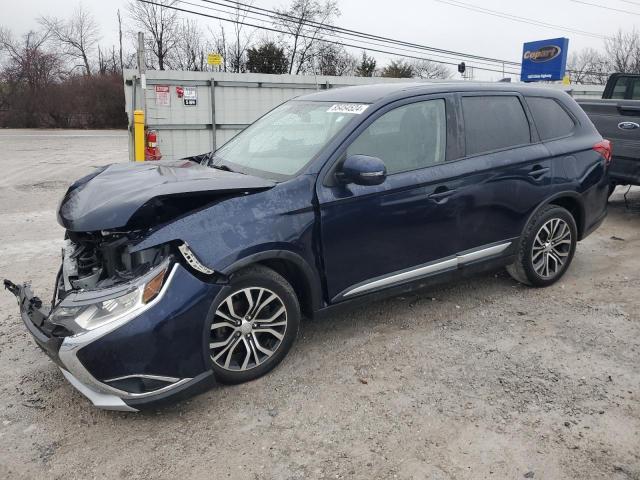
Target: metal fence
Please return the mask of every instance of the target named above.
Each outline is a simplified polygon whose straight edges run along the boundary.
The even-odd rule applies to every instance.
[[[142,89],[136,70],[124,70],[126,110],[129,118],[130,132],[130,159],[133,160],[133,111],[144,107],[147,127],[158,131],[158,143],[164,159],[177,159],[214,150],[269,110],[289,99],[314,91],[353,85],[389,82],[408,82],[416,79],[396,79],[378,78],[282,75],[222,73],[177,71],[146,71],[146,89]],[[581,97],[597,97],[602,93],[603,87],[580,87],[573,87],[573,95]],[[555,88],[567,88],[560,85],[551,85]]]
[[[167,71],[147,71],[146,76],[146,89],[142,89],[136,70],[126,70],[124,74],[126,110],[132,126],[133,110],[144,107],[147,127],[158,131],[158,143],[164,159],[180,158],[214,150],[269,110],[291,98],[315,91],[351,85],[404,81],[408,79],[392,79],[349,77],[311,76]],[[130,134],[130,158],[133,159],[133,140]]]

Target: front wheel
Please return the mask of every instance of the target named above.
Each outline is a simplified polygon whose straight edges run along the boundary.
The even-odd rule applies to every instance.
[[[240,383],[260,377],[274,368],[286,355],[293,344],[297,335],[301,316],[299,302],[293,289],[285,279],[273,270],[262,266],[253,266],[234,273],[229,284],[220,293],[207,328],[207,347],[213,371],[217,380],[224,383]]]
[[[516,261],[506,269],[513,278],[522,283],[537,287],[549,286],[559,280],[569,267],[575,252],[577,240],[577,229],[575,220],[569,211],[559,206],[553,205],[548,205],[540,210],[528,223],[521,238]]]

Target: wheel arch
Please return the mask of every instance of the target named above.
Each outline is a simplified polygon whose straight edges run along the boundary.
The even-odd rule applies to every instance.
[[[298,297],[303,314],[311,318],[322,306],[322,293],[318,273],[297,253],[285,250],[269,250],[250,255],[235,262],[223,271],[228,276],[243,268],[253,265],[262,265],[275,271],[290,283]]]
[[[570,191],[558,193],[548,198],[543,202],[532,212],[524,225],[528,225],[532,218],[543,208],[549,205],[556,205],[566,209],[566,210],[570,212],[576,223],[578,235],[577,241],[583,238],[585,226],[585,210],[584,203],[581,197],[578,193]]]

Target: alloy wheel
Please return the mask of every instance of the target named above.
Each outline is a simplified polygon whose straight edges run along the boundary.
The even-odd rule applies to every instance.
[[[572,245],[571,230],[567,222],[560,218],[552,218],[542,225],[537,233],[532,246],[531,258],[534,270],[541,277],[546,279],[553,278],[561,272],[570,254]]]
[[[274,355],[282,343],[287,327],[287,311],[283,301],[280,297],[269,289],[258,287],[248,287],[236,291],[225,298],[218,306],[211,327],[209,349],[211,359],[218,366],[227,370],[236,371],[246,371],[261,365]]]

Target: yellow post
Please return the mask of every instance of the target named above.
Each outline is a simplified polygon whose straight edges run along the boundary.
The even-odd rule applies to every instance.
[[[134,110],[134,156],[136,162],[140,162],[145,160],[145,139],[144,128],[145,122],[144,115],[144,111],[140,110]]]

